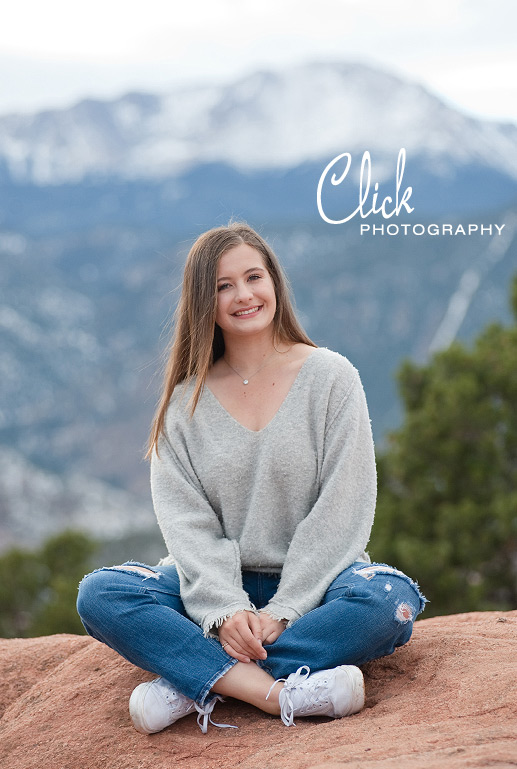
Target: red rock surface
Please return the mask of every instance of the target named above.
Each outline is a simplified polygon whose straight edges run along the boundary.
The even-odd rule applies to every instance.
[[[62,635],[24,640],[0,640],[0,714],[0,767],[7,769],[221,769],[455,769],[466,767],[517,767],[517,611],[462,614],[417,621],[411,642],[393,655],[364,666],[367,695],[366,708],[357,715],[339,720],[298,718],[296,727],[286,728],[279,719],[231,699],[215,707],[214,720],[238,725],[238,730],[210,728],[207,735],[201,733],[192,714],[161,733],[143,737],[132,728],[127,711],[128,696],[135,685],[154,676],[135,668],[98,642],[82,636]]]

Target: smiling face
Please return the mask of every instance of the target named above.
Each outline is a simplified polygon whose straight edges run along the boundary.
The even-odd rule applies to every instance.
[[[225,335],[255,334],[268,330],[272,333],[272,323],[276,310],[276,296],[273,282],[259,251],[244,242],[228,251],[219,260],[217,271],[217,303],[216,322]]]

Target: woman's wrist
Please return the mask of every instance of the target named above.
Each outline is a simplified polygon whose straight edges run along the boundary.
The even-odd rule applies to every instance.
[[[285,625],[286,627],[289,621],[287,618],[281,618],[274,614],[266,608],[259,610],[259,614],[265,615],[269,617],[271,619],[281,623]]]

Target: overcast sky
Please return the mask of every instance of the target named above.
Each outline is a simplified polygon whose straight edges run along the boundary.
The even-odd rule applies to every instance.
[[[435,0],[426,3],[408,0],[190,0],[179,3],[174,0],[93,0],[80,4],[64,0],[21,0],[3,6],[0,28],[0,113],[67,105],[87,96],[110,97],[135,89],[162,91],[179,82],[228,81],[261,67],[279,68],[294,63],[328,59],[355,60],[370,63],[421,83],[456,106],[474,115],[517,122],[517,3],[513,0]]]

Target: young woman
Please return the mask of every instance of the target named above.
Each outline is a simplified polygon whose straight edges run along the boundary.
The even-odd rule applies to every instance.
[[[225,694],[252,704],[291,725],[295,716],[343,716],[358,712],[364,704],[364,684],[359,665],[394,651],[409,640],[415,618],[424,608],[425,600],[412,580],[393,567],[371,563],[365,550],[373,521],[376,497],[376,475],[373,443],[365,396],[358,372],[344,356],[313,344],[298,323],[290,301],[287,281],[270,246],[244,222],[206,231],[193,245],[188,256],[161,401],[155,417],[150,440],[151,484],[154,507],[169,554],[156,568],[135,562],[96,571],[81,582],[77,608],[87,632],[159,679],[138,685],[130,697],[130,713],[135,727],[144,734],[159,731],[194,711],[204,733],[215,703]]]

